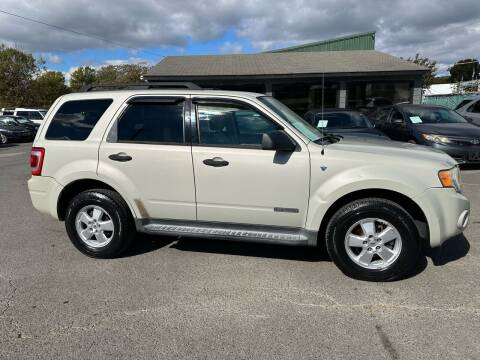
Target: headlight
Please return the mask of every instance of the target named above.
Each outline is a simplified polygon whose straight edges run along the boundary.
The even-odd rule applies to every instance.
[[[461,187],[460,174],[459,167],[457,166],[448,170],[443,170],[439,171],[438,175],[441,183],[444,188],[454,188],[457,192],[461,192]]]
[[[423,138],[429,141],[440,144],[446,144],[451,143],[451,141],[448,137],[434,134],[422,134]]]

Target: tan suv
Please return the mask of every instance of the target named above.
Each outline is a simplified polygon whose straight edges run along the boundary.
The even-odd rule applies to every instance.
[[[339,137],[323,134],[272,97],[251,93],[204,90],[186,84],[187,89],[152,89],[138,88],[120,91],[95,91],[65,95],[57,100],[49,111],[35,140],[31,156],[32,176],[28,183],[33,204],[36,209],[64,221],[71,241],[82,252],[90,256],[104,258],[114,257],[124,252],[135,239],[136,231],[157,234],[309,246],[325,245],[332,259],[345,274],[360,279],[381,281],[401,278],[416,264],[424,245],[436,247],[466,228],[469,216],[469,202],[461,192],[457,163],[446,154],[422,146],[385,140]]]

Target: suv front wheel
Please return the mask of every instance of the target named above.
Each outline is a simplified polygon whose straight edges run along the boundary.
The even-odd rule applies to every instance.
[[[82,192],[73,198],[70,202],[66,211],[65,222],[66,229],[70,239],[76,248],[88,256],[99,258],[112,258],[121,255],[129,246],[135,234],[135,227],[128,206],[119,194],[113,191],[102,189],[94,189]]]
[[[337,266],[347,275],[354,278],[371,281],[390,281],[404,277],[416,265],[421,251],[418,238],[418,233],[412,217],[400,206],[394,202],[379,198],[367,198],[358,200],[344,206],[337,211],[330,220],[326,230],[326,242],[328,253]]]

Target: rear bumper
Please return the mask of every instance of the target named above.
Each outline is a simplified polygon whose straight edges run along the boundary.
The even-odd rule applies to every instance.
[[[59,195],[63,188],[54,178],[42,176],[32,176],[28,182],[28,186],[31,199],[33,205],[35,209],[42,213],[48,214],[57,219],[58,219],[57,207],[57,203]]]
[[[431,248],[441,246],[447,240],[463,232],[468,225],[470,210],[470,202],[463,194],[457,193],[454,189],[436,188],[431,188],[415,199],[423,210],[427,219],[429,231],[429,240]]]

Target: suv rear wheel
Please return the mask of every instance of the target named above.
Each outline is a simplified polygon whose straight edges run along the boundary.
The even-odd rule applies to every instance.
[[[419,245],[418,233],[412,218],[401,206],[389,200],[377,198],[359,199],[344,206],[335,213],[328,224],[326,232],[326,243],[328,252],[334,262],[346,275],[358,279],[373,281],[390,281],[404,277],[417,263],[421,249]]]
[[[76,248],[88,256],[99,258],[110,258],[118,256],[124,252],[129,246],[135,234],[135,227],[128,206],[118,193],[110,190],[100,189],[94,189],[82,192],[73,198],[68,205],[65,218],[65,226],[70,239]]]

